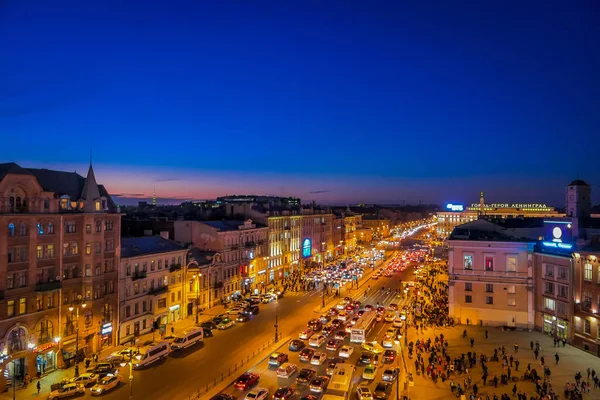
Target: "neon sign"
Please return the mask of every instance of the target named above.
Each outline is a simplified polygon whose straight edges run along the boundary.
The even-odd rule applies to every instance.
[[[303,241],[302,248],[302,256],[305,258],[311,257],[312,253],[312,247],[311,240],[308,238],[307,238]]]
[[[455,204],[450,203],[446,204],[446,209],[453,211],[464,211],[464,205],[460,204]]]

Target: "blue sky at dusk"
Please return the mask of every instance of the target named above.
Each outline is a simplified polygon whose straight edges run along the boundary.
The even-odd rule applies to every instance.
[[[76,170],[85,174],[91,145],[97,178],[113,193],[123,198],[149,198],[155,185],[158,197],[178,200],[211,198],[228,193],[291,195],[323,203],[476,201],[482,189],[490,201],[564,203],[564,186],[575,177],[587,180],[594,188],[596,204],[600,198],[598,156],[600,141],[600,6],[595,1],[458,2],[346,1],[119,1],[7,1],[0,3],[0,131],[2,138],[0,162],[13,161],[26,166]]]

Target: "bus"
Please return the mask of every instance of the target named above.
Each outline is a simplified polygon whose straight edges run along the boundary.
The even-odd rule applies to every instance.
[[[376,311],[365,311],[363,315],[356,321],[355,325],[351,327],[350,334],[350,341],[356,343],[362,343],[366,341],[368,334],[374,325],[376,316]]]
[[[325,394],[322,398],[322,400],[344,400],[350,398],[353,374],[354,374],[356,368],[353,364],[338,363],[335,367]]]

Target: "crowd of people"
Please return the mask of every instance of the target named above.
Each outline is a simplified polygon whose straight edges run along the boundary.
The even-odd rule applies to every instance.
[[[408,356],[417,375],[439,384],[447,385],[451,396],[467,400],[507,400],[513,397],[519,400],[554,400],[560,398],[560,389],[553,387],[550,378],[552,374],[551,366],[542,353],[539,341],[529,343],[529,353],[539,364],[522,366],[519,359],[523,352],[516,343],[508,348],[501,344],[488,354],[476,351],[475,341],[487,341],[490,333],[479,328],[464,329],[460,340],[466,341],[461,343],[449,343],[443,332],[427,338],[420,336],[428,327],[447,327],[453,325],[453,321],[448,316],[448,288],[443,279],[437,279],[437,275],[444,272],[444,264],[439,264],[432,267],[427,274],[419,277],[412,295],[412,316],[409,324],[417,329],[418,341],[409,343]],[[582,399],[585,394],[600,388],[600,381],[594,369],[587,368],[587,379],[579,372],[575,374],[573,381],[566,382],[563,391],[564,398],[568,400]],[[454,348],[466,345],[471,351],[463,352],[453,352]],[[525,390],[523,382],[532,383],[536,390]],[[559,353],[554,353],[553,364],[558,365],[560,361]],[[555,339],[555,347],[561,346],[561,340]]]

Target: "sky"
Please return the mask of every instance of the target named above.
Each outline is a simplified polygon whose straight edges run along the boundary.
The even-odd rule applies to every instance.
[[[0,162],[14,161],[23,166],[75,170],[85,175],[91,154],[97,178],[122,205],[155,195],[163,202],[213,198],[219,195],[249,193],[294,196],[324,204],[476,202],[482,189],[491,202],[537,202],[563,206],[565,187],[572,179],[583,179],[592,185],[595,203],[600,202],[600,168],[597,160],[600,141],[600,5],[594,1],[333,1],[71,1],[23,1],[0,0]]]

